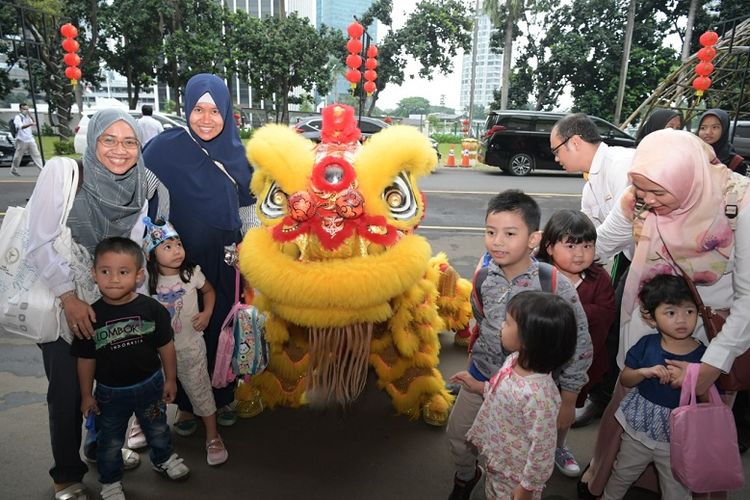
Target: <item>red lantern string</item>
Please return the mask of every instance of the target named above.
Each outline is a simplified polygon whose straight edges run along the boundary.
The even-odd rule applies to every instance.
[[[377,46],[373,44],[369,46],[367,50],[367,54],[366,54],[368,58],[373,58],[377,57],[378,53],[378,51]]]
[[[376,90],[376,84],[372,81],[366,81],[363,87],[366,92],[367,92],[368,96],[371,96]]]
[[[377,68],[378,64],[376,59],[368,57],[365,62],[365,68],[369,70],[374,70]]]
[[[700,62],[695,66],[695,72],[698,76],[692,81],[692,86],[696,91],[695,93],[699,100],[706,90],[710,88],[712,82],[708,76],[714,71],[714,66],[711,62],[716,55],[716,50],[713,46],[718,42],[718,33],[711,31],[706,31],[700,36],[699,41],[703,47],[698,51],[697,56]]]
[[[64,38],[61,44],[63,49],[66,53],[63,57],[63,61],[66,65],[65,76],[70,79],[72,86],[75,87],[80,79],[82,74],[80,67],[81,59],[76,53],[80,47],[78,42],[74,40],[78,35],[78,29],[70,23],[66,23],[60,27],[60,33]]]

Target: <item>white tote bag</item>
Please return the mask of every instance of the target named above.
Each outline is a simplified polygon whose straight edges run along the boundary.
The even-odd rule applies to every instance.
[[[36,269],[26,258],[29,238],[28,217],[28,207],[9,207],[0,229],[0,326],[8,332],[24,336],[38,343],[55,341],[61,334],[70,341],[72,337],[67,326],[59,301],[39,277]],[[66,159],[63,164],[67,171],[62,189],[67,194],[59,225],[61,229],[60,235],[53,243],[55,250],[69,262],[75,278],[78,278],[82,268],[90,275],[90,259],[86,251],[73,242],[71,232],[66,223],[75,198],[79,175],[77,163],[71,159]]]

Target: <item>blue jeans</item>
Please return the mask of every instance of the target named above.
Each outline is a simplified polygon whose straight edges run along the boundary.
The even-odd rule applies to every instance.
[[[96,383],[95,396],[100,412],[97,417],[97,463],[101,484],[107,484],[120,481],[123,475],[123,464],[121,450],[124,444],[129,418],[134,412],[150,447],[150,457],[152,464],[160,464],[168,460],[173,452],[169,427],[167,423],[166,405],[162,398],[164,380],[161,371],[157,371],[154,375],[137,384],[124,387],[111,387]]]

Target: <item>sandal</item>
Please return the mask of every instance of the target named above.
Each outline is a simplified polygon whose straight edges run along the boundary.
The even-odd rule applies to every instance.
[[[185,437],[189,436],[193,434],[197,431],[198,425],[196,418],[191,418],[186,420],[176,421],[173,425],[175,433],[181,436]]]
[[[234,411],[230,406],[226,406],[218,410],[217,415],[217,424],[226,427],[234,425],[236,423],[237,419],[236,413]]]
[[[132,450],[136,450],[144,448],[147,446],[147,441],[137,420],[138,419],[134,419],[132,425],[129,430],[127,440],[127,448]]]
[[[228,453],[220,436],[216,438],[211,440],[206,443],[207,459],[208,465],[214,466],[222,464],[228,460]]]
[[[77,482],[57,492],[56,492],[54,496],[55,500],[88,500],[88,492],[85,485],[79,482]]]

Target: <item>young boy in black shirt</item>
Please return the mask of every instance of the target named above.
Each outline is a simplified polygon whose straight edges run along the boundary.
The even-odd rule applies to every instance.
[[[71,353],[78,358],[78,373],[82,399],[82,412],[86,415],[93,411],[97,416],[97,461],[102,487],[101,498],[108,500],[125,500],[122,488],[123,464],[121,452],[130,416],[135,412],[150,448],[150,457],[154,470],[173,480],[184,479],[190,472],[173,450],[166,414],[166,404],[174,400],[176,392],[176,358],[169,312],[154,299],[134,292],[138,284],[144,277],[144,257],[141,248],[130,239],[116,237],[102,240],[95,249],[93,275],[103,297],[92,305],[95,316],[93,338],[74,338]],[[97,383],[93,392],[94,379]]]

